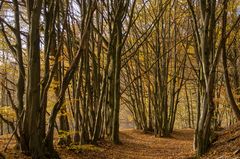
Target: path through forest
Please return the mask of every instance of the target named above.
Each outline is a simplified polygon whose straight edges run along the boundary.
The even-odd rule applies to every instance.
[[[120,130],[120,136],[122,143],[121,145],[114,145],[109,142],[104,141],[100,142],[98,146],[89,145],[81,146],[77,154],[75,149],[73,152],[70,147],[68,148],[62,148],[58,146],[56,148],[61,158],[66,159],[174,159],[185,158],[183,159],[192,158],[194,154],[192,146],[193,135],[194,131],[191,129],[175,130],[171,136],[167,138],[157,138],[151,133],[147,133],[147,134],[137,130],[130,129],[128,130]],[[15,142],[12,142],[11,145],[5,154],[7,159],[16,158],[26,159],[30,159],[30,157],[25,156],[17,151],[14,151],[12,148]],[[0,146],[1,144],[0,152],[2,151],[4,146],[8,140],[8,138],[0,138]]]
[[[140,131],[134,130],[122,130],[120,134],[121,139],[122,143],[121,145],[112,145],[105,143],[100,143],[102,150],[100,149],[99,151],[83,152],[79,153],[78,155],[74,154],[65,156],[70,159],[81,158],[87,159],[92,158],[101,159],[105,158],[112,159],[164,159],[193,158],[194,154],[192,146],[193,134],[193,130],[189,129],[185,129],[183,130],[177,130],[173,133],[171,137],[167,138],[157,138],[152,134],[146,134]],[[66,152],[62,151],[60,152],[64,155],[66,155]]]

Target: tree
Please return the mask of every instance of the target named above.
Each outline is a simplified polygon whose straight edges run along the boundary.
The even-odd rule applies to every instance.
[[[227,35],[226,31],[227,23],[227,14],[228,2],[225,0],[224,0],[223,5],[223,11],[222,28],[222,37],[223,41],[222,48],[222,59],[224,72],[224,76],[226,89],[228,99],[230,104],[232,108],[234,113],[238,120],[240,120],[240,109],[238,107],[236,102],[235,101],[231,88],[228,70],[227,61],[227,55],[226,44],[227,38],[226,40]]]

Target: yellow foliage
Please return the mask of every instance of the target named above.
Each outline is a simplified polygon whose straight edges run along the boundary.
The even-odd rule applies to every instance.
[[[15,113],[11,106],[1,106],[0,109],[0,114],[2,114],[6,119],[10,120],[14,120],[15,118]]]

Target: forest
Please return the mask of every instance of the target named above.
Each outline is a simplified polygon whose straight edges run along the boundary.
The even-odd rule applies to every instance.
[[[29,159],[45,159],[72,158],[101,159],[114,158],[125,159],[208,158],[229,158],[240,157],[240,6],[240,0],[0,0],[0,159],[24,158]]]

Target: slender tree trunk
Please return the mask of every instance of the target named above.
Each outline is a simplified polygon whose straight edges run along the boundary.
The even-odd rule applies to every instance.
[[[239,109],[237,104],[234,98],[231,88],[229,76],[228,72],[227,59],[226,41],[226,37],[225,39],[226,34],[227,16],[227,3],[229,3],[225,0],[224,1],[224,7],[223,18],[222,35],[222,39],[224,39],[223,45],[222,48],[222,58],[224,73],[225,84],[226,88],[227,96],[229,103],[230,104],[235,115],[238,121],[239,119],[240,121],[240,109]]]
[[[26,100],[26,110],[24,118],[24,130],[23,130],[25,142],[21,143],[26,145],[21,145],[22,151],[30,152],[32,157],[37,159],[44,156],[44,148],[41,142],[43,137],[40,135],[39,124],[40,117],[39,113],[40,107],[40,71],[40,39],[39,30],[40,14],[41,10],[42,2],[41,0],[37,0],[35,1],[27,1],[27,7],[30,29],[29,33],[28,54],[29,60],[28,58],[29,63],[28,78],[28,84]],[[35,9],[35,5],[38,4]]]

